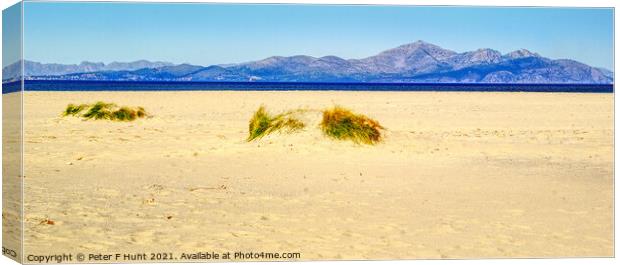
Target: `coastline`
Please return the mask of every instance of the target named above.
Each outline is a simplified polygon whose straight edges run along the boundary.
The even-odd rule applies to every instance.
[[[343,82],[225,82],[183,81],[132,81],[78,80],[25,80],[24,85],[26,91],[142,91],[356,91],[379,92],[401,91],[416,92],[430,92],[434,91],[443,92],[544,92],[563,93],[567,92],[576,93],[613,93],[614,84],[546,83],[431,83],[411,83],[407,82],[397,83],[380,83],[358,82],[351,83]]]

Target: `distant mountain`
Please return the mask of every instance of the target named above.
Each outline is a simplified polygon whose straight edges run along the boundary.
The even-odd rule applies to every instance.
[[[402,45],[398,47],[384,51],[374,56],[359,60],[351,60],[355,65],[367,72],[372,73],[397,74],[412,74],[416,73],[420,74],[441,71],[450,68],[448,61],[458,55],[456,52],[444,49],[435,45],[421,41],[418,41],[413,43]]]
[[[142,60],[131,62],[113,62],[108,64],[91,62],[86,61],[79,64],[58,64],[52,63],[48,64],[24,60],[24,68],[25,76],[55,76],[71,74],[104,71],[131,71],[146,68],[155,68],[174,65],[172,63],[164,62],[151,62],[146,60]],[[10,79],[18,77],[21,72],[21,66],[19,63],[15,63],[3,68],[3,79]]]
[[[524,49],[503,54],[493,49],[480,49],[463,53],[459,53],[422,41],[415,42],[384,51],[374,56],[360,59],[345,59],[335,56],[316,57],[301,55],[287,57],[275,56],[261,60],[238,64],[224,64],[205,67],[187,64],[173,65],[168,63],[141,61],[130,63],[113,63],[106,65],[99,63],[84,63],[77,65],[40,64],[26,61],[26,79],[64,80],[168,81],[249,81],[290,82],[353,82],[408,83],[556,83],[587,84],[613,84],[613,72],[605,69],[597,68],[572,60],[564,59],[553,60]],[[3,68],[3,72],[11,72],[11,66]]]

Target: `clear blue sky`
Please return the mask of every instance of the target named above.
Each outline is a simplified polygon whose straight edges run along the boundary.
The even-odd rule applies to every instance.
[[[287,56],[302,54],[314,56],[336,55],[345,58],[363,58],[402,44],[422,40],[459,52],[485,48],[493,48],[503,53],[522,48],[537,52],[546,57],[574,59],[598,67],[613,69],[613,9],[553,8],[408,7],[402,6],[359,6],[180,4],[90,3],[45,3],[29,2],[25,4],[24,46],[24,59],[50,63],[78,63],[82,61],[108,62],[144,59],[203,65],[233,63],[256,60],[275,55]]]
[[[3,10],[2,13],[2,37],[3,41],[2,46],[2,66],[4,67],[10,64],[14,63],[20,59],[21,55],[21,41],[20,37],[21,23],[21,4],[16,4],[12,6]]]

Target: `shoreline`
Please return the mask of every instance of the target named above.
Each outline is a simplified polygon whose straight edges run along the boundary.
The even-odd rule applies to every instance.
[[[430,93],[441,94],[445,93],[452,94],[459,94],[463,93],[468,94],[536,94],[544,95],[561,94],[572,94],[582,94],[586,95],[590,94],[594,95],[598,94],[607,95],[613,95],[615,92],[556,92],[542,91],[538,92],[534,91],[428,91],[424,90],[416,91],[377,91],[355,90],[44,90],[25,90],[23,94],[34,93],[70,93],[75,92],[79,93],[83,92],[88,93],[152,93],[156,92],[171,93],[177,93],[181,92],[186,93],[222,92],[241,93],[247,92],[252,93],[280,93],[303,92],[314,93],[354,93],[358,92],[363,93],[414,93]],[[18,92],[9,92],[12,93],[20,93]]]
[[[179,91],[367,91],[371,92],[412,91],[421,91],[428,92],[432,91],[445,92],[532,92],[613,93],[614,89],[614,84],[530,84],[516,83],[512,84],[498,83],[396,83],[340,83],[268,82],[214,82],[180,81],[169,82],[159,81],[94,81],[60,80],[56,81],[42,80],[25,80],[26,91],[164,91],[168,90]]]

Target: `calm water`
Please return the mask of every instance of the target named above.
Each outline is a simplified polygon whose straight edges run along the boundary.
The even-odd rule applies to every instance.
[[[321,91],[328,91],[332,90],[339,91],[467,91],[522,92],[576,92],[599,93],[613,93],[613,85],[575,84],[568,85],[564,84],[389,84],[367,83],[279,83],[257,82],[130,82],[98,81],[38,81],[30,80],[25,82],[25,91],[172,91],[195,90],[231,90],[242,91],[246,90],[261,91],[293,91],[298,90]],[[19,91],[19,82],[3,84],[2,93]]]

